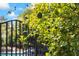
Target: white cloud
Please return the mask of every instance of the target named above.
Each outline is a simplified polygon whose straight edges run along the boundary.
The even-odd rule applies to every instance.
[[[9,9],[10,8],[8,3],[0,3],[0,9]]]
[[[17,16],[16,15],[14,12],[10,12],[12,13],[8,14],[8,16],[13,17]]]
[[[13,12],[12,11],[9,15],[8,13],[8,18],[13,19],[17,19],[17,15]]]
[[[16,17],[14,17],[13,20],[15,19],[19,19]]]

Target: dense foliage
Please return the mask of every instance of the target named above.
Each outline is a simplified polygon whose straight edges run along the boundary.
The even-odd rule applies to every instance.
[[[45,53],[47,54],[45,55],[57,55],[55,56],[60,55],[79,55],[79,51],[78,53],[79,49],[79,4],[56,4],[58,3],[54,4],[53,3],[51,4],[45,3],[41,4],[42,3],[38,4],[35,4],[35,8],[33,9],[29,9],[31,8],[27,9],[30,11],[28,13],[27,10],[23,13],[24,14],[20,16],[23,16],[22,21],[23,19],[26,25],[26,29],[27,28],[25,31],[28,29],[29,32],[27,36],[26,36],[28,40],[28,37],[33,36],[35,37],[36,35],[37,42],[46,46],[47,46],[49,51]],[[23,18],[26,17],[27,17],[27,19]]]

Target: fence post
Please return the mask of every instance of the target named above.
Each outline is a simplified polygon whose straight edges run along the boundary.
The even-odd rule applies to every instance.
[[[19,20],[19,37],[21,34],[21,22]],[[19,42],[20,47],[19,52],[19,56],[21,56],[21,43]]]
[[[15,40],[15,47],[16,45],[15,53],[17,57],[17,20],[15,23],[15,28],[16,32],[15,30],[16,34],[14,35],[16,35]]]
[[[13,47],[13,21],[11,21],[11,55],[12,57]]]
[[[2,44],[2,40],[1,37],[2,39],[1,34],[1,22],[0,24],[0,57],[1,55],[1,50]]]
[[[8,22],[6,22],[6,57],[8,52],[7,53],[8,48],[7,50],[8,41],[7,43],[8,39]]]

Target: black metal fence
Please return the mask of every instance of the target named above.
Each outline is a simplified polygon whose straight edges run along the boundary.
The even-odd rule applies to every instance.
[[[20,42],[18,38],[20,38],[20,35],[23,35],[23,32],[26,36],[28,34],[26,33],[27,31],[24,32],[24,28],[25,30],[24,26],[26,25],[22,24],[22,21],[18,20],[11,20],[9,21],[8,21],[0,23],[0,56],[35,56],[39,55],[43,56],[46,51],[47,51],[47,47],[43,46],[42,44],[38,44],[36,38],[32,37],[29,38],[27,42],[28,46],[26,48],[25,46],[27,45],[25,44],[21,42]],[[31,46],[29,43],[30,41],[32,44]],[[41,48],[44,48],[42,51]]]
[[[21,45],[24,45],[20,42],[18,42],[18,39],[21,34],[23,31],[22,26],[23,28],[22,23],[22,22],[18,20],[10,20],[12,21],[8,21],[0,23],[0,56],[4,56],[2,55],[6,56],[4,55],[8,56],[9,55],[14,56],[12,55],[17,56],[17,55],[21,56],[22,54],[22,56],[26,55],[24,53],[24,47]],[[5,28],[5,29],[4,30],[4,28]],[[4,38],[4,39],[3,40],[3,38]]]

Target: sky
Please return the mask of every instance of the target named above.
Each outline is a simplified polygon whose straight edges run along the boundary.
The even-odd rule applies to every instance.
[[[12,20],[17,19],[17,16],[23,12],[25,8],[27,8],[32,4],[28,3],[0,3],[0,16],[4,16],[6,20]],[[10,11],[10,13],[7,12]]]

